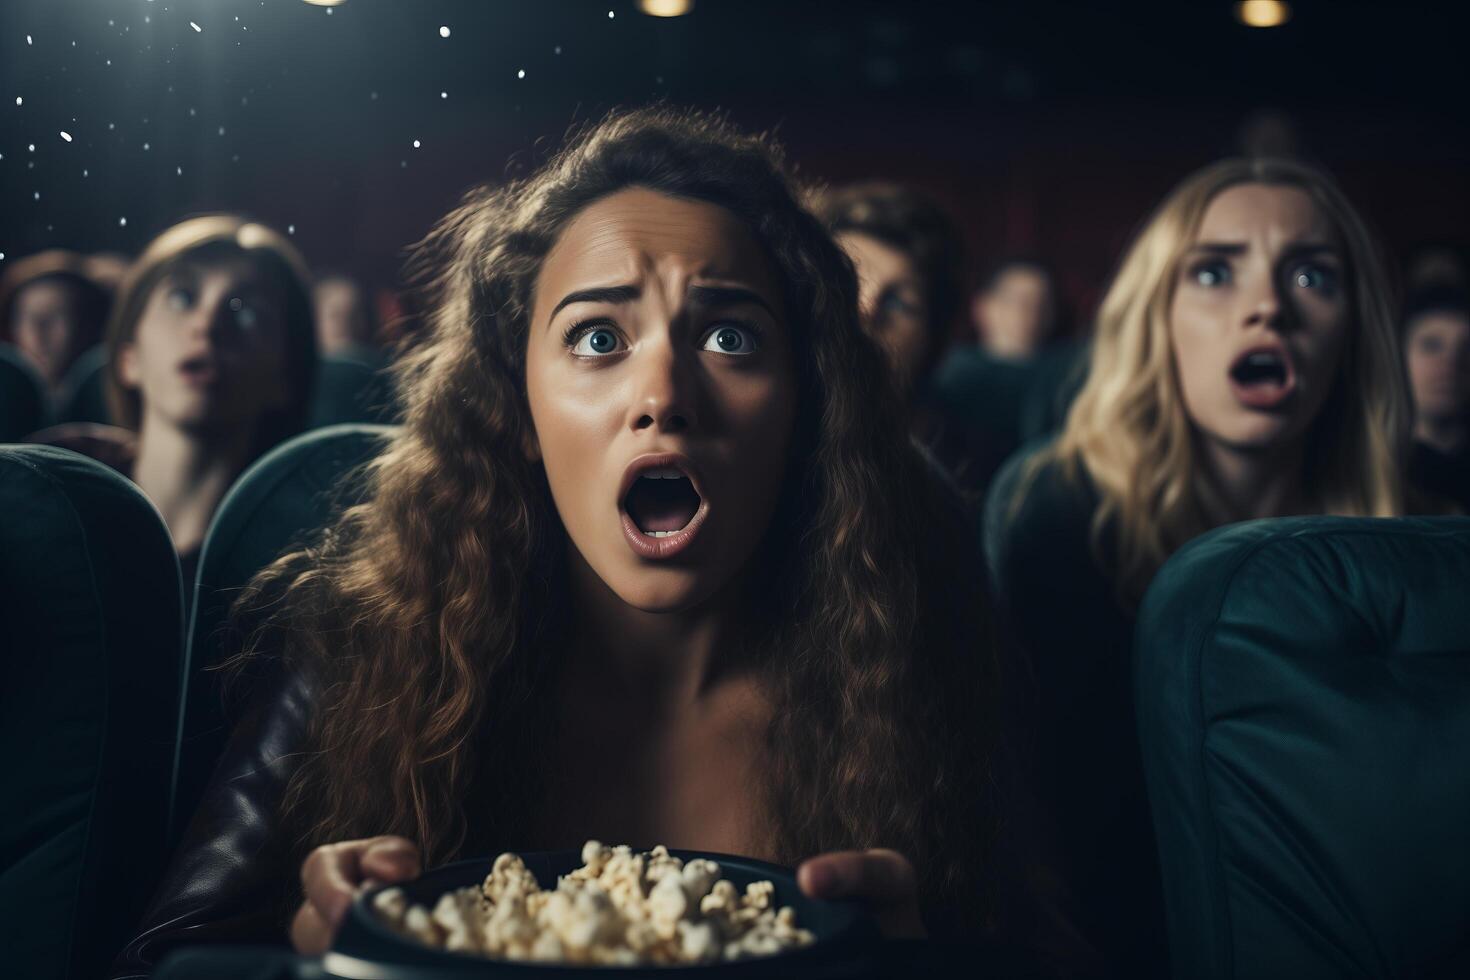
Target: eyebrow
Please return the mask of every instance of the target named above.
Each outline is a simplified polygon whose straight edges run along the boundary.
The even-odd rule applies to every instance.
[[[718,308],[747,304],[754,304],[764,309],[774,317],[774,312],[766,301],[758,293],[745,287],[727,286],[693,285],[689,291],[691,301],[700,306]],[[614,305],[627,303],[641,297],[641,289],[635,284],[609,287],[598,287],[574,291],[563,297],[553,309],[548,319],[548,325],[564,307],[578,302],[605,303]]]
[[[763,309],[774,318],[775,314],[770,305],[756,292],[746,287],[728,286],[693,285],[690,289],[691,300],[700,306],[718,308],[735,306],[745,304],[753,304]]]
[[[1198,242],[1191,248],[1191,252],[1220,255],[1242,255],[1250,248],[1246,243],[1236,242]],[[1341,249],[1330,242],[1307,241],[1290,244],[1283,251],[1283,255],[1293,255],[1326,253],[1336,256],[1340,255]]]

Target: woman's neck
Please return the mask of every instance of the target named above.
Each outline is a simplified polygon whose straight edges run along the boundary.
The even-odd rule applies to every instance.
[[[1470,438],[1470,425],[1464,418],[1432,418],[1422,416],[1416,420],[1414,433],[1417,440],[1444,454],[1453,455],[1465,447]]]
[[[215,509],[246,461],[251,435],[248,430],[221,437],[218,433],[203,434],[184,430],[156,416],[145,415],[141,426],[137,455],[133,471],[134,481],[157,507],[173,539],[175,548],[180,553],[188,552],[201,544]]]
[[[1237,521],[1299,514],[1307,510],[1304,492],[1303,458],[1300,444],[1276,451],[1242,450],[1204,439],[1206,474],[1217,494],[1219,503],[1205,516],[1216,526]]]
[[[735,624],[739,583],[734,583],[715,597],[690,610],[666,613],[646,612],[624,603],[573,549],[570,562],[572,591],[576,610],[568,665],[577,684],[588,684],[614,698],[659,716],[671,717],[699,704],[721,683],[741,673]]]

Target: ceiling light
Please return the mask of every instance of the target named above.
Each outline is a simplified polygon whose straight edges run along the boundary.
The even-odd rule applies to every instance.
[[[651,16],[668,18],[681,16],[689,13],[693,5],[692,0],[638,0],[638,7],[641,12]]]
[[[1277,27],[1287,22],[1291,16],[1291,6],[1283,0],[1244,0],[1236,5],[1236,17],[1242,24],[1257,28]]]

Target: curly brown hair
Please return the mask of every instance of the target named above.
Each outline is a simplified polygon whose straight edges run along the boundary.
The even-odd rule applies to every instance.
[[[780,859],[792,862],[825,850],[883,845],[905,850],[920,873],[924,899],[948,913],[980,911],[988,819],[989,621],[970,531],[908,439],[880,354],[859,329],[853,268],[800,198],[774,143],[739,132],[720,117],[659,107],[618,113],[578,133],[537,175],[505,187],[476,189],[418,246],[410,268],[429,292],[427,338],[397,367],[406,422],[367,471],[369,501],[349,509],[312,547],[285,556],[256,578],[236,614],[266,616],[252,649],[278,648],[309,672],[320,697],[309,748],[288,787],[284,809],[298,852],[327,841],[396,832],[419,842],[428,866],[460,854],[469,835],[511,844],[534,824],[546,690],[565,638],[564,534],[540,466],[522,451],[531,423],[526,395],[525,356],[533,287],[542,261],[569,220],[591,202],[631,186],[721,205],[750,225],[783,280],[800,390],[795,455],[775,518],[754,560],[770,564],[750,620],[758,625],[765,685],[774,704],[761,792]]]

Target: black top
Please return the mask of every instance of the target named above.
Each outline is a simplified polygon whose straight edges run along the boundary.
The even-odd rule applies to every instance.
[[[1069,918],[1105,959],[1109,973],[1138,976],[1162,975],[1166,962],[1161,886],[1136,730],[1131,681],[1131,654],[1136,612],[1119,602],[1112,573],[1093,551],[1091,525],[1099,498],[1083,470],[1078,483],[1068,479],[1054,462],[1033,471],[1030,464],[1039,449],[1015,455],[999,472],[986,505],[987,557],[1005,631],[1008,724],[1030,792],[1037,801],[1062,883]]]
[[[1410,459],[1409,472],[1410,480],[1417,488],[1434,496],[1454,503],[1462,513],[1470,514],[1470,444],[1453,454],[1446,454],[1422,442],[1415,442]]]

